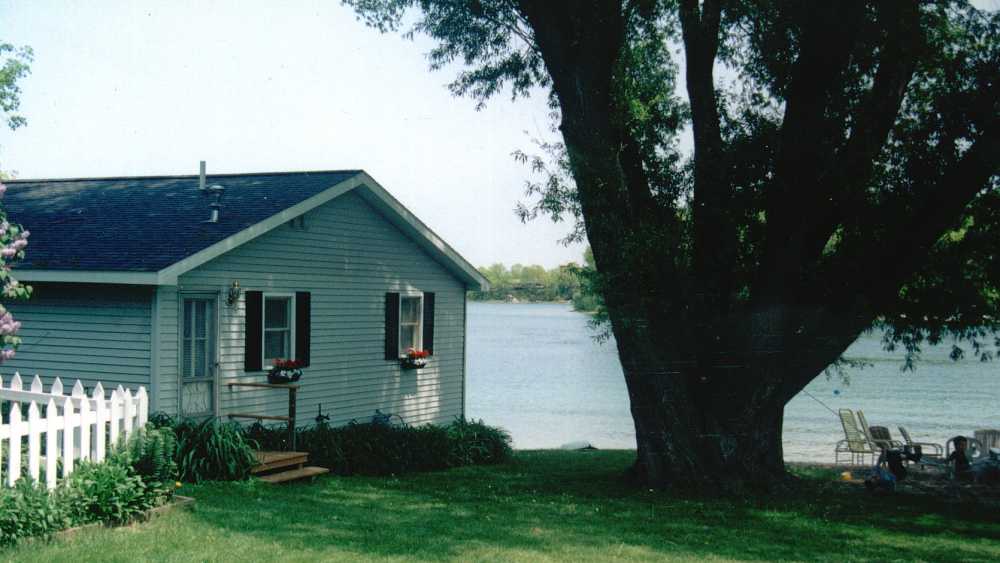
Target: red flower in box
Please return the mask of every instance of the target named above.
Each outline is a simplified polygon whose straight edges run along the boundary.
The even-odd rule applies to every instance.
[[[278,358],[273,361],[272,367],[267,374],[269,383],[276,384],[283,384],[296,382],[301,378],[304,362],[291,359],[284,359]]]
[[[303,366],[303,362],[297,360],[287,359],[289,360],[278,358],[273,361],[273,367],[282,370],[290,370],[299,369]]]
[[[426,358],[430,356],[430,352],[426,350],[418,350],[411,348],[407,350],[407,357],[413,359],[421,359]]]
[[[429,351],[410,348],[406,352],[405,356],[401,359],[401,366],[405,369],[415,369],[425,367],[427,363],[427,359],[431,354]]]

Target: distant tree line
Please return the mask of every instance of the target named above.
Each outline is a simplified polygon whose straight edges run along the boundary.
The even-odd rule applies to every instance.
[[[589,247],[585,251],[583,265],[572,262],[546,270],[543,266],[515,264],[509,267],[501,263],[479,268],[479,272],[490,282],[489,291],[473,291],[469,293],[469,299],[480,301],[529,302],[571,302],[575,310],[587,312],[599,312],[603,310],[603,301],[599,292],[599,282],[594,265],[593,255]]]
[[[473,300],[534,302],[545,301],[570,301],[579,289],[580,283],[573,270],[579,266],[574,263],[559,266],[546,270],[542,265],[529,265],[515,264],[509,267],[501,263],[496,263],[489,266],[479,268],[480,273],[489,280],[490,288],[486,291],[472,291],[468,297]]]

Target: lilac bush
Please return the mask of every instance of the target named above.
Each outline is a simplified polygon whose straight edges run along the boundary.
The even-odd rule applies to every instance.
[[[13,276],[11,272],[14,265],[19,260],[23,259],[30,232],[19,225],[11,223],[7,220],[6,213],[0,207],[0,294],[3,301],[23,299],[30,297],[31,287],[19,283]],[[4,305],[0,303],[0,363],[14,357],[16,349],[22,340],[17,334],[21,325]],[[0,199],[8,188],[0,181]]]

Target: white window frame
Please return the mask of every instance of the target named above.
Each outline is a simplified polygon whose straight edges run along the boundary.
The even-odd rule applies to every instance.
[[[261,345],[262,367],[267,369],[275,358],[266,358],[266,335],[268,331],[266,327],[266,323],[267,299],[274,298],[288,299],[289,307],[289,353],[288,357],[282,359],[296,359],[296,353],[295,347],[296,341],[296,319],[295,314],[296,310],[295,293],[276,293],[263,293],[261,307]]]
[[[410,346],[404,346],[402,339],[403,318],[402,318],[403,300],[409,298],[419,298],[419,303],[418,307],[419,317],[416,333],[416,340],[417,342],[416,349],[423,349],[423,343],[422,339],[423,335],[424,319],[424,292],[401,293],[399,301],[397,337],[399,358],[404,358],[407,350]]]

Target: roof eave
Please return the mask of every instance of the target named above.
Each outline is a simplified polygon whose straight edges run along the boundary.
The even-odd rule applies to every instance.
[[[108,284],[139,285],[166,285],[156,272],[103,271],[91,270],[55,270],[33,269],[16,269],[13,274],[16,279],[25,282],[54,282]]]

